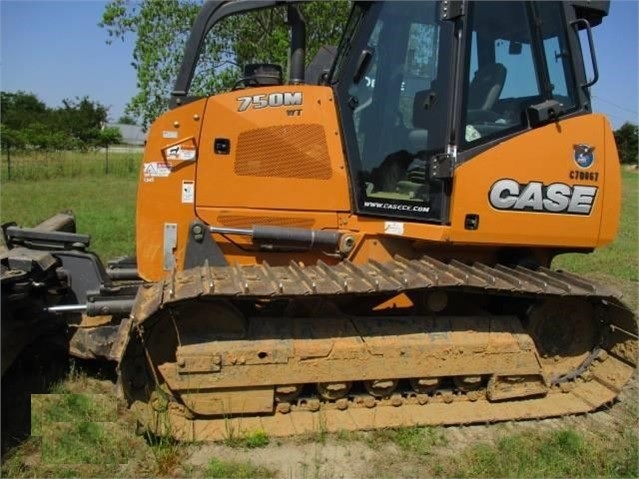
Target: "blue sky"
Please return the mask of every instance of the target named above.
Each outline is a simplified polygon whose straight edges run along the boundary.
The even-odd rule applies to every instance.
[[[134,39],[130,38],[124,43],[117,41],[110,45],[106,44],[107,32],[98,26],[106,2],[97,0],[0,0],[0,88],[5,91],[23,90],[34,93],[49,106],[59,106],[64,98],[87,97],[109,107],[110,117],[115,120],[122,115],[127,102],[136,92],[135,70],[130,66]],[[616,128],[626,121],[639,122],[638,113],[639,107],[638,94],[639,0],[613,0],[609,16],[593,31],[601,79],[593,88],[593,109],[607,114]]]

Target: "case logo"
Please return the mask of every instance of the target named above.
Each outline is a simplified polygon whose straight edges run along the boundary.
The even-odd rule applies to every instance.
[[[594,151],[595,147],[583,144],[573,144],[574,154],[574,160],[578,166],[585,169],[590,167],[594,162]]]
[[[489,203],[498,210],[508,210],[532,212],[560,213],[580,215],[589,215],[592,210],[598,189],[594,186],[576,185],[572,186],[562,183],[552,183],[547,185],[541,182],[535,181],[523,184],[511,179],[500,179],[493,184],[489,192]]]

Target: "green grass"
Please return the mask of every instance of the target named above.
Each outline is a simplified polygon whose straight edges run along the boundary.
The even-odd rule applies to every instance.
[[[31,396],[31,423],[32,427],[31,434],[35,436],[41,436],[43,431],[49,424],[67,422],[115,422],[117,418],[117,408],[115,398],[107,395],[93,395],[72,393],[72,394],[35,394]]]
[[[430,454],[434,446],[444,446],[447,442],[440,428],[432,427],[419,427],[418,426],[394,429],[384,429],[373,431],[369,443],[375,448],[379,447],[382,443],[389,442],[393,443],[399,447],[402,451],[410,453],[418,453],[424,455]]]
[[[509,477],[513,478],[542,477],[572,478],[583,477],[637,477],[637,434],[628,430],[618,441],[601,436],[587,437],[582,433],[570,428],[548,432],[531,432],[505,436],[498,440],[496,444],[481,443],[467,448],[461,455],[452,457],[446,464],[439,464],[437,474],[447,477]]]
[[[34,433],[38,434],[8,453],[2,460],[2,477],[273,477],[274,472],[248,462],[230,462],[215,458],[200,468],[184,465],[189,446],[166,441],[153,442],[134,435],[135,420],[122,405],[118,405],[117,421],[113,421],[112,408],[101,402],[111,392],[73,371],[68,380],[55,388],[50,398],[39,403],[33,416]],[[636,404],[631,402],[618,405],[627,408],[624,424],[588,431],[568,428],[499,434],[496,441],[472,445],[452,454],[443,453],[448,447],[443,428],[408,428],[378,431],[365,435],[353,433],[337,435],[337,441],[363,441],[378,451],[390,443],[402,453],[391,463],[395,469],[387,471],[390,477],[404,475],[402,465],[413,460],[414,475],[435,475],[443,477],[639,477]],[[133,252],[136,174],[118,176],[100,174],[95,176],[80,175],[75,177],[3,182],[1,192],[2,208],[0,215],[3,222],[13,220],[25,226],[32,226],[57,212],[70,209],[75,211],[79,232],[91,233],[93,248],[103,259]],[[557,259],[553,266],[604,281],[626,291],[636,307],[638,239],[637,200],[639,176],[632,172],[623,172],[623,208],[620,232],[614,243],[589,255],[565,255]],[[248,449],[266,446],[270,441],[266,432],[258,432],[235,440],[233,446]],[[323,433],[313,437],[314,444],[327,442],[332,436]]]
[[[116,399],[112,396],[90,392],[86,394],[61,392],[77,388],[73,381],[87,385],[89,380],[72,372],[68,379],[53,389],[62,393],[32,395],[31,419],[32,437],[3,457],[2,470],[2,477],[114,477],[129,460],[139,447],[139,439],[130,433],[129,426],[118,417]]]
[[[110,151],[108,155],[103,151],[98,150],[85,152],[67,151],[40,151],[12,152],[8,155],[6,150],[0,153],[0,179],[3,183],[17,181],[37,181],[45,179],[108,175],[119,176],[136,176],[139,170],[142,154],[138,152],[128,152]]]
[[[268,434],[262,430],[257,430],[252,432],[238,436],[233,435],[226,440],[225,444],[231,447],[253,449],[267,446],[270,442]]]
[[[226,461],[214,458],[209,461],[205,471],[205,477],[210,478],[227,478],[238,479],[261,478],[270,478],[275,476],[274,472],[262,466],[256,466],[250,463],[233,461]]]
[[[562,269],[579,274],[588,275],[602,272],[623,280],[639,282],[638,265],[637,261],[639,244],[638,236],[639,228],[639,175],[634,171],[622,171],[622,219],[617,237],[611,245],[598,249],[589,255],[577,254],[566,254],[559,257],[553,262],[553,267]]]
[[[135,223],[135,204],[137,185],[137,177],[98,176],[88,177],[47,179],[34,182],[2,182],[0,218],[2,223],[12,221],[27,227],[33,226],[59,212],[66,211],[74,211],[76,218],[77,232],[91,234],[91,250],[95,251],[103,260],[134,253]]]

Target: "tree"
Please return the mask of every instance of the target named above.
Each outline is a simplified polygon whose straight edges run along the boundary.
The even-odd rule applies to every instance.
[[[106,121],[108,109],[99,103],[91,100],[87,97],[63,100],[62,106],[58,108],[49,108],[32,93],[19,91],[14,93],[6,92],[0,92],[0,121],[2,140],[2,147],[17,148],[31,147],[39,149],[86,149],[99,146],[102,139],[101,129]]]
[[[83,148],[88,148],[98,145],[100,136],[100,131],[106,122],[109,109],[97,102],[92,101],[86,96],[82,98],[68,99],[63,100],[63,106],[54,112],[59,128],[67,133],[69,137],[77,140],[81,144]]]
[[[618,130],[614,131],[614,135],[621,163],[634,164],[638,164],[638,154],[639,142],[638,144],[639,129],[638,125],[625,122]]]
[[[111,145],[120,143],[122,141],[122,137],[121,133],[119,129],[114,127],[108,127],[110,128],[105,128],[100,131],[97,141],[98,145],[107,148]]]
[[[127,115],[124,115],[120,117],[119,118],[117,121],[118,124],[131,125],[136,125],[136,120],[131,117]]]
[[[21,131],[7,126],[0,122],[0,144],[3,149],[19,149],[23,148],[26,144],[25,138]]]
[[[0,94],[0,120],[5,128],[18,131],[35,122],[43,122],[49,112],[46,106],[36,95],[22,91],[18,91],[13,93],[1,91]]]
[[[127,105],[126,112],[136,118],[145,127],[167,109],[170,93],[178,73],[183,52],[191,26],[200,7],[200,3],[192,0],[141,0],[137,3],[124,0],[111,0],[106,6],[100,25],[108,32],[107,44],[118,39],[122,40],[128,35],[136,36],[132,66],[137,70],[138,92]],[[192,94],[209,95],[229,89],[240,77],[242,65],[253,62],[269,62],[286,65],[288,46],[288,28],[284,23],[287,13],[283,6],[275,10],[261,10],[245,15],[228,18],[215,28],[207,38],[192,88]],[[326,1],[300,5],[301,10],[307,21],[307,62],[321,45],[338,43],[350,6],[350,1]]]

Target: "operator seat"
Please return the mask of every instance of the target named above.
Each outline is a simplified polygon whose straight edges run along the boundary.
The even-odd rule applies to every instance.
[[[504,86],[506,75],[506,69],[501,63],[490,63],[479,68],[476,72],[469,86],[468,97],[468,110],[491,110],[499,97]]]

